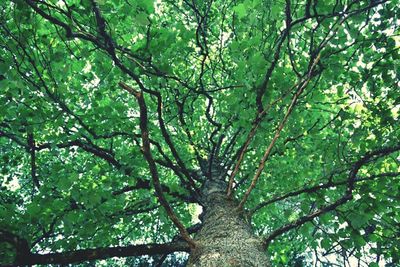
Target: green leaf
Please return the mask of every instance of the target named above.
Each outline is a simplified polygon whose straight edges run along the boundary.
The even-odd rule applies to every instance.
[[[274,19],[279,19],[281,16],[283,10],[282,6],[275,4],[274,3],[271,7],[271,12],[270,10],[271,18]]]
[[[154,12],[154,1],[152,0],[139,0],[138,3],[139,6],[143,7],[148,14],[150,14]]]
[[[331,247],[331,243],[329,239],[325,238],[321,240],[321,247],[325,249],[326,250],[327,250]]]
[[[232,9],[237,13],[237,14],[239,18],[240,19],[241,19],[246,16],[247,12],[246,6],[245,5],[241,3],[242,4],[239,4]]]
[[[135,18],[135,20],[139,25],[146,26],[150,23],[150,22],[147,17],[147,14],[143,13],[138,14]]]

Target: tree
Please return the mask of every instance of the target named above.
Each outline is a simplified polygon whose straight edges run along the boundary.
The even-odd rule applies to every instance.
[[[199,1],[105,0],[16,0],[1,2],[0,77],[1,82],[0,141],[2,183],[0,197],[0,261],[2,265],[77,264],[103,259],[102,265],[132,265],[137,266],[179,264],[191,266],[268,266],[270,260],[273,266],[308,266],[312,260],[319,266],[348,266],[355,260],[360,266],[399,265],[400,248],[399,113],[400,104],[398,63],[400,46],[398,1],[287,0],[283,1],[239,0],[231,1],[209,0]]]

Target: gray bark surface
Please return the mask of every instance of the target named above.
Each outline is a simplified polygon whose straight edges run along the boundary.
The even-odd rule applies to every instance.
[[[239,266],[257,266],[266,267],[270,266],[265,250],[261,241],[258,237],[253,234],[251,227],[241,212],[236,209],[238,204],[234,201],[226,198],[226,184],[222,184],[221,181],[211,180],[205,186],[202,191],[203,195],[203,212],[202,216],[203,226],[195,237],[196,248],[191,251],[188,264],[189,267],[208,267]]]

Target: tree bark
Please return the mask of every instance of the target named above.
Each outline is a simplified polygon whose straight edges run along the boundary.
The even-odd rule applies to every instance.
[[[226,183],[216,180],[209,180],[206,184],[202,191],[203,195],[203,212],[202,216],[203,226],[195,237],[196,248],[191,251],[188,264],[189,267],[210,267],[214,266],[218,267],[227,266],[261,266],[266,267],[270,266],[262,241],[258,237],[253,234],[251,226],[241,211],[237,210],[238,203],[226,197]]]

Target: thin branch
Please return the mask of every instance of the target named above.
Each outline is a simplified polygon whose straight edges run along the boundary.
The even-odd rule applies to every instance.
[[[38,189],[40,188],[40,184],[37,176],[36,157],[36,150],[34,137],[32,132],[31,132],[27,134],[27,142],[29,147],[30,159],[31,173],[31,177],[35,188],[36,187]]]
[[[53,146],[60,148],[65,148],[69,147],[76,146],[98,157],[103,159],[113,166],[118,169],[121,169],[122,166],[120,162],[115,159],[113,155],[112,155],[106,150],[105,149],[95,145],[84,142],[82,140],[76,139],[78,140],[74,140],[63,143],[53,145],[49,143],[41,144],[36,147],[36,151],[39,151],[45,149],[49,149]]]
[[[387,147],[366,153],[363,157],[354,163],[349,173],[347,181],[347,187],[342,197],[341,197],[334,202],[328,205],[324,206],[312,213],[302,217],[295,221],[291,223],[285,225],[275,230],[271,233],[268,236],[264,241],[264,243],[266,246],[274,239],[280,235],[292,229],[300,226],[307,222],[328,212],[332,211],[351,200],[353,197],[353,192],[356,181],[356,176],[361,167],[371,161],[398,151],[400,150],[400,145],[398,144],[392,147]]]
[[[196,195],[200,194],[199,193],[195,184],[195,183],[191,177],[189,170],[188,170],[175,147],[169,134],[166,128],[164,121],[162,117],[162,100],[160,92],[152,91],[149,93],[157,97],[157,109],[158,119],[160,126],[161,132],[176,161],[177,161],[178,166],[181,168],[182,172],[186,177],[188,181],[190,186],[193,190]]]
[[[28,150],[29,150],[29,146],[21,140],[15,135],[10,133],[5,132],[1,130],[0,131],[0,137],[5,137],[9,139],[19,145],[23,147]]]
[[[231,198],[233,191],[233,187],[234,179],[238,172],[241,164],[244,158],[245,153],[247,152],[247,148],[248,148],[260,125],[262,121],[270,109],[277,103],[287,96],[288,93],[292,91],[292,89],[297,87],[300,83],[300,82],[293,86],[285,93],[280,97],[271,103],[259,113],[257,115],[252,124],[253,125],[246,138],[245,142],[239,150],[238,153],[237,160],[234,169],[231,174],[229,178],[228,186],[227,191],[227,196]]]
[[[255,186],[265,166],[265,163],[269,156],[279,136],[296,104],[299,97],[302,93],[306,87],[313,76],[313,72],[315,67],[319,61],[320,57],[319,53],[318,56],[313,60],[313,64],[311,66],[304,82],[300,84],[297,91],[293,97],[291,102],[284,117],[278,127],[272,140],[266,150],[261,160],[257,170],[248,189],[247,190],[244,195],[243,198],[239,204],[238,209],[242,209],[249,196],[251,192]]]
[[[273,59],[264,77],[262,84],[257,88],[256,103],[258,110],[259,114],[260,113],[264,110],[263,109],[262,99],[266,91],[273,72],[280,58],[281,49],[284,42],[289,33],[290,29],[292,26],[291,22],[290,24],[286,24],[286,28],[281,32],[273,57]],[[289,2],[291,1],[287,1],[285,9],[286,17],[286,21],[290,21],[290,7],[288,10],[288,2],[291,3]],[[289,14],[287,13],[288,11],[289,9]]]
[[[160,203],[166,211],[168,216],[172,221],[178,229],[182,237],[191,247],[195,247],[195,244],[193,240],[182,223],[178,218],[166,199],[163,193],[158,173],[156,164],[153,158],[150,148],[150,144],[148,126],[147,108],[144,97],[143,98],[143,93],[139,92],[122,82],[118,83],[121,88],[127,91],[131,94],[137,99],[140,109],[140,126],[142,138],[142,150],[149,167],[157,197]]]
[[[346,180],[337,182],[332,182],[330,179],[327,183],[319,184],[314,186],[308,187],[303,188],[295,191],[289,192],[283,195],[275,197],[259,204],[254,208],[250,211],[250,214],[253,214],[264,207],[277,202],[288,198],[291,197],[297,196],[304,193],[313,193],[323,189],[326,189],[339,186],[344,185],[348,183],[347,178]],[[358,183],[364,181],[373,180],[378,178],[387,177],[395,177],[400,176],[400,172],[391,172],[387,173],[383,173],[366,177],[361,177],[356,179],[354,183]]]

